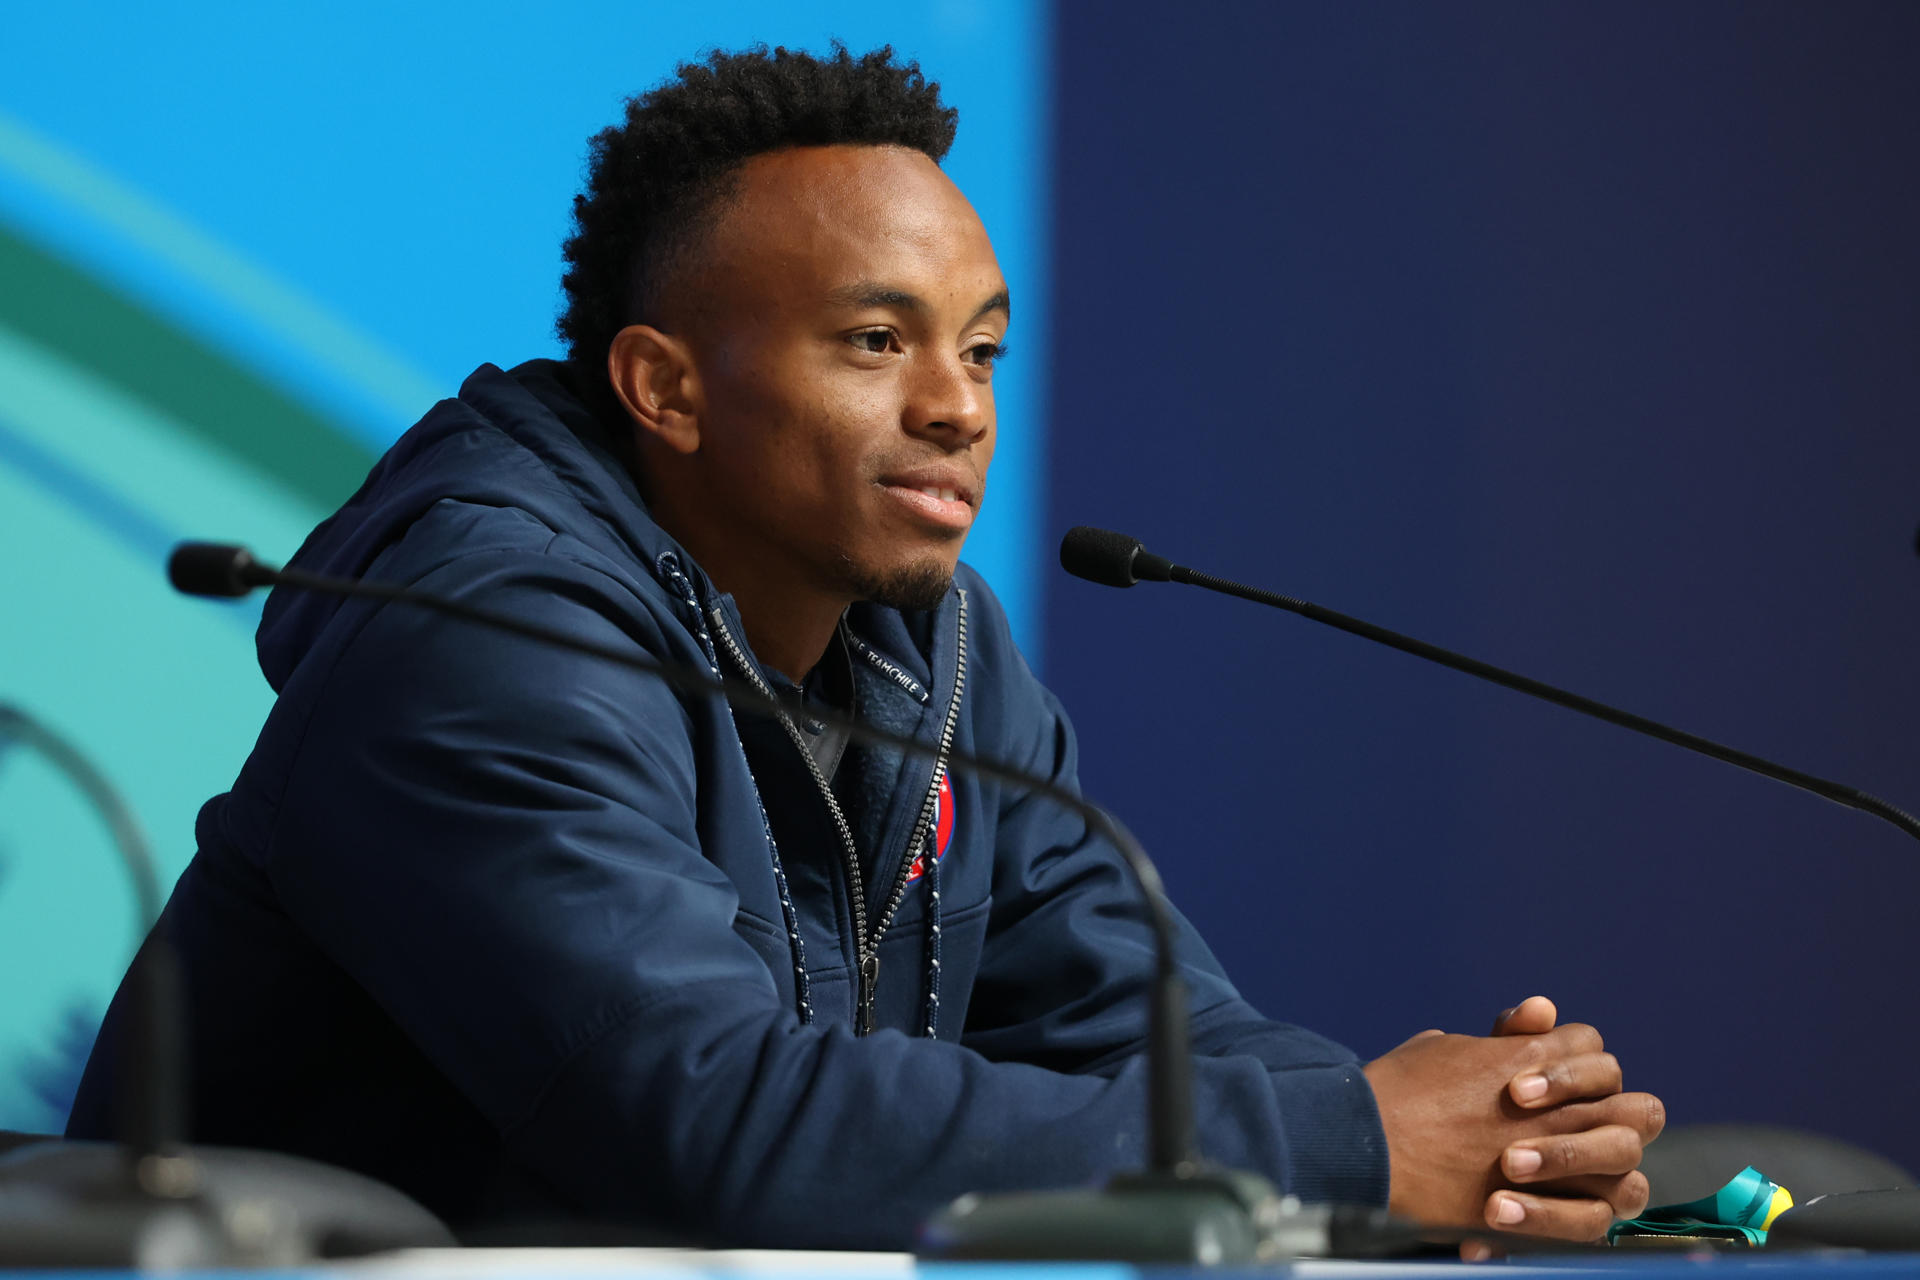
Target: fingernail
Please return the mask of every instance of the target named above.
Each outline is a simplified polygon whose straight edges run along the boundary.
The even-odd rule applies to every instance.
[[[1516,1198],[1503,1196],[1499,1200],[1496,1210],[1496,1221],[1502,1225],[1514,1225],[1523,1221],[1526,1215],[1524,1206]]]
[[[1496,1021],[1504,1021],[1514,1015],[1518,1011],[1518,1006],[1513,1006],[1506,1009],[1498,1015]]]
[[[1508,1171],[1512,1176],[1524,1176],[1537,1172],[1543,1164],[1542,1154],[1536,1149],[1515,1147],[1506,1151],[1506,1163]]]
[[[1512,1091],[1516,1099],[1523,1102],[1537,1100],[1545,1096],[1549,1087],[1549,1081],[1543,1075],[1531,1074],[1519,1078],[1514,1082]]]
[[[1471,1263],[1480,1263],[1488,1261],[1493,1257],[1493,1251],[1490,1245],[1480,1241],[1470,1241],[1462,1245],[1461,1256],[1463,1261]]]

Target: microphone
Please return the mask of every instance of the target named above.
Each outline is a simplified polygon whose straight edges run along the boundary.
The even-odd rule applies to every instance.
[[[1139,540],[1113,531],[1079,525],[1062,539],[1060,554],[1061,564],[1070,574],[1104,585],[1126,588],[1141,580],[1168,581],[1174,566],[1170,560],[1147,552]]]
[[[235,545],[187,542],[176,546],[169,558],[167,568],[169,581],[175,589],[186,595],[232,598],[244,597],[257,587],[272,585],[273,573],[256,560],[247,548]]]
[[[1157,871],[1136,839],[1119,820],[1082,797],[1024,769],[950,749],[948,767],[1045,797],[1080,817],[1114,844],[1142,896],[1154,941],[1155,969],[1147,1008],[1148,1160],[1146,1169],[1118,1174],[1102,1189],[963,1196],[923,1227],[920,1250],[924,1255],[960,1259],[1088,1258],[1164,1262],[1247,1262],[1275,1256],[1279,1247],[1305,1253],[1402,1244],[1416,1229],[1377,1210],[1301,1205],[1255,1174],[1217,1168],[1202,1162],[1196,1149],[1186,988],[1177,966],[1174,918]],[[403,603],[651,674],[676,691],[720,697],[733,708],[769,718],[800,710],[745,681],[626,648],[589,641],[550,627],[414,588],[320,575],[266,565],[237,544],[183,543],[171,554],[168,577],[187,594],[230,597],[260,585]],[[846,731],[851,738],[925,759],[939,757],[935,748],[836,710],[808,705],[803,714]]]
[[[1484,662],[1311,603],[1191,569],[1145,551],[1140,540],[1108,530],[1079,525],[1064,535],[1060,552],[1062,567],[1076,576],[1104,585],[1128,587],[1140,580],[1181,582],[1286,611],[1618,726],[1681,747],[1882,819],[1919,840],[1920,820],[1889,803],[1850,786],[1824,779]]]

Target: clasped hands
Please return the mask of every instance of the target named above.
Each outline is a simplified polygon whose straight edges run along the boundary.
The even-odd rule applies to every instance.
[[[1390,1155],[1390,1211],[1432,1226],[1459,1228],[1485,1225],[1498,1230],[1571,1240],[1598,1240],[1615,1219],[1638,1216],[1648,1204],[1648,1182],[1638,1170],[1643,1147],[1660,1133],[1665,1109],[1653,1094],[1622,1092],[1621,1068],[1594,1028],[1583,1024],[1557,1025],[1553,1002],[1537,995],[1501,1015],[1488,1038],[1424,1031],[1364,1067],[1377,1101]]]

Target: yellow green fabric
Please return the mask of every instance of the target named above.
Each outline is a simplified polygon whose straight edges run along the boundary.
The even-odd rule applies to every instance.
[[[1616,1223],[1608,1232],[1609,1244],[1629,1235],[1682,1235],[1741,1241],[1754,1246],[1764,1245],[1773,1220],[1794,1204],[1790,1193],[1750,1165],[1713,1195],[1689,1202],[1651,1208],[1638,1217]]]

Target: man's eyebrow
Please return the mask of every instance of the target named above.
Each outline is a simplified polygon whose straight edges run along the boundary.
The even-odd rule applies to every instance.
[[[858,282],[831,290],[827,296],[830,303],[836,306],[858,309],[881,307],[889,307],[922,314],[929,309],[924,300],[911,292],[893,286],[872,282]],[[970,324],[997,310],[1011,314],[1009,293],[1003,289],[990,296],[975,312],[966,323]]]
[[[859,309],[879,307],[891,307],[912,311],[925,311],[925,302],[914,294],[901,289],[873,282],[859,282],[830,291],[828,301],[837,306]]]
[[[1010,295],[1006,290],[1002,289],[987,299],[975,313],[968,323],[977,321],[996,310],[1006,313],[1009,321],[1011,317]]]

